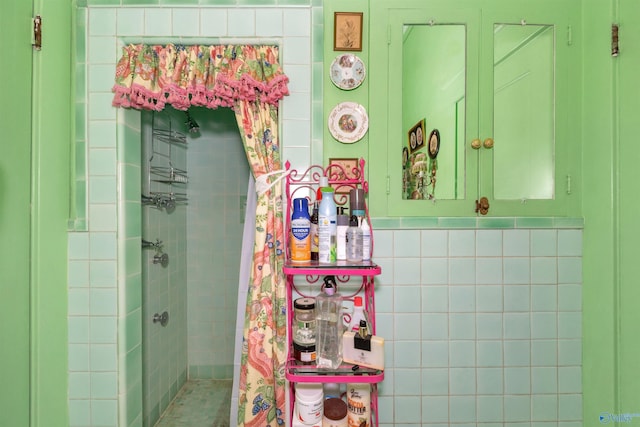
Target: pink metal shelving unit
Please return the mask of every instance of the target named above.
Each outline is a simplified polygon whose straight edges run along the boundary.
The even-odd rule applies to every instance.
[[[288,356],[285,375],[290,384],[290,417],[293,417],[296,383],[366,383],[371,384],[371,412],[373,425],[378,426],[378,399],[377,386],[384,378],[384,371],[366,368],[344,363],[336,370],[319,369],[314,365],[300,365],[293,357],[292,341],[293,309],[294,290],[299,296],[311,296],[299,291],[294,282],[295,276],[303,276],[307,283],[320,285],[322,276],[333,275],[338,283],[348,283],[352,277],[360,277],[362,281],[358,289],[350,295],[344,295],[347,299],[361,293],[370,319],[370,330],[374,335],[376,330],[375,315],[374,277],[381,273],[381,268],[372,261],[353,263],[339,261],[333,264],[320,264],[316,261],[302,263],[290,261],[290,255],[287,238],[285,242],[286,261],[283,270],[286,277],[287,295]],[[288,160],[285,164],[288,174],[285,182],[286,206],[286,236],[290,236],[290,222],[293,198],[306,197],[311,202],[315,201],[315,197],[321,176],[327,176],[330,185],[336,189],[335,201],[337,206],[346,206],[349,201],[349,189],[361,188],[368,193],[368,184],[364,177],[364,159],[360,159],[356,168],[348,171],[338,165],[331,165],[325,168],[318,165],[312,166],[301,172],[291,168]],[[365,215],[371,224],[368,209],[365,205]],[[371,252],[373,252],[373,229],[371,239]]]

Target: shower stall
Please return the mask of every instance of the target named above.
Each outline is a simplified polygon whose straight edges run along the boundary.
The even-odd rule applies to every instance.
[[[224,408],[209,406],[216,402],[207,402],[197,410],[207,412],[209,425],[227,425],[229,421],[229,407],[234,370],[234,354],[237,340],[236,320],[244,310],[244,299],[238,304],[238,289],[249,174],[249,168],[233,111],[227,108],[212,110],[193,108],[186,112],[167,107],[161,112],[142,112],[141,144],[142,200],[142,349],[143,426],[163,425],[162,418],[176,396],[188,389],[188,393],[208,393],[200,390],[225,390]]]

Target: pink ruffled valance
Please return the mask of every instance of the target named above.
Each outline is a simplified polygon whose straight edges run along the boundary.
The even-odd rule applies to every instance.
[[[256,101],[273,105],[288,94],[288,78],[282,71],[278,61],[278,46],[235,45],[189,46],[169,44],[165,46],[155,45],[131,44],[123,48],[123,53],[116,67],[113,106],[158,111],[163,109],[167,103],[179,110],[186,110],[191,106],[201,106],[213,109],[220,107],[232,107],[237,100]]]

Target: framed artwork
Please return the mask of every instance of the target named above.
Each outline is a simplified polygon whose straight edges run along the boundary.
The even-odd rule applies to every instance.
[[[425,119],[422,119],[416,124],[408,131],[408,145],[410,153],[412,153],[424,147],[425,143]]]
[[[428,153],[430,158],[435,160],[439,152],[440,146],[440,134],[438,129],[433,129],[429,136],[428,141],[428,148],[429,146]]]
[[[358,158],[329,158],[329,179],[333,181],[342,181],[346,180],[359,179],[359,175]],[[353,186],[351,185],[346,185],[332,184],[332,186],[335,190],[336,194],[348,194]]]
[[[362,51],[363,14],[362,12],[334,12],[334,51]]]

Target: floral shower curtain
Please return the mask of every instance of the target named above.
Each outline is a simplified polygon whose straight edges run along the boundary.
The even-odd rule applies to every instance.
[[[234,109],[248,160],[259,191],[256,212],[254,253],[247,299],[239,384],[238,426],[273,427],[285,424],[285,388],[284,367],[286,359],[286,292],[282,268],[284,260],[282,190],[275,175],[283,172],[279,150],[278,117],[278,101],[288,94],[287,79],[278,62],[278,48],[274,46],[230,45],[201,46],[155,45],[126,45],[116,68],[113,105],[119,107],[160,111],[168,104],[179,110],[186,110],[191,106],[201,106],[209,108],[230,107]]]

